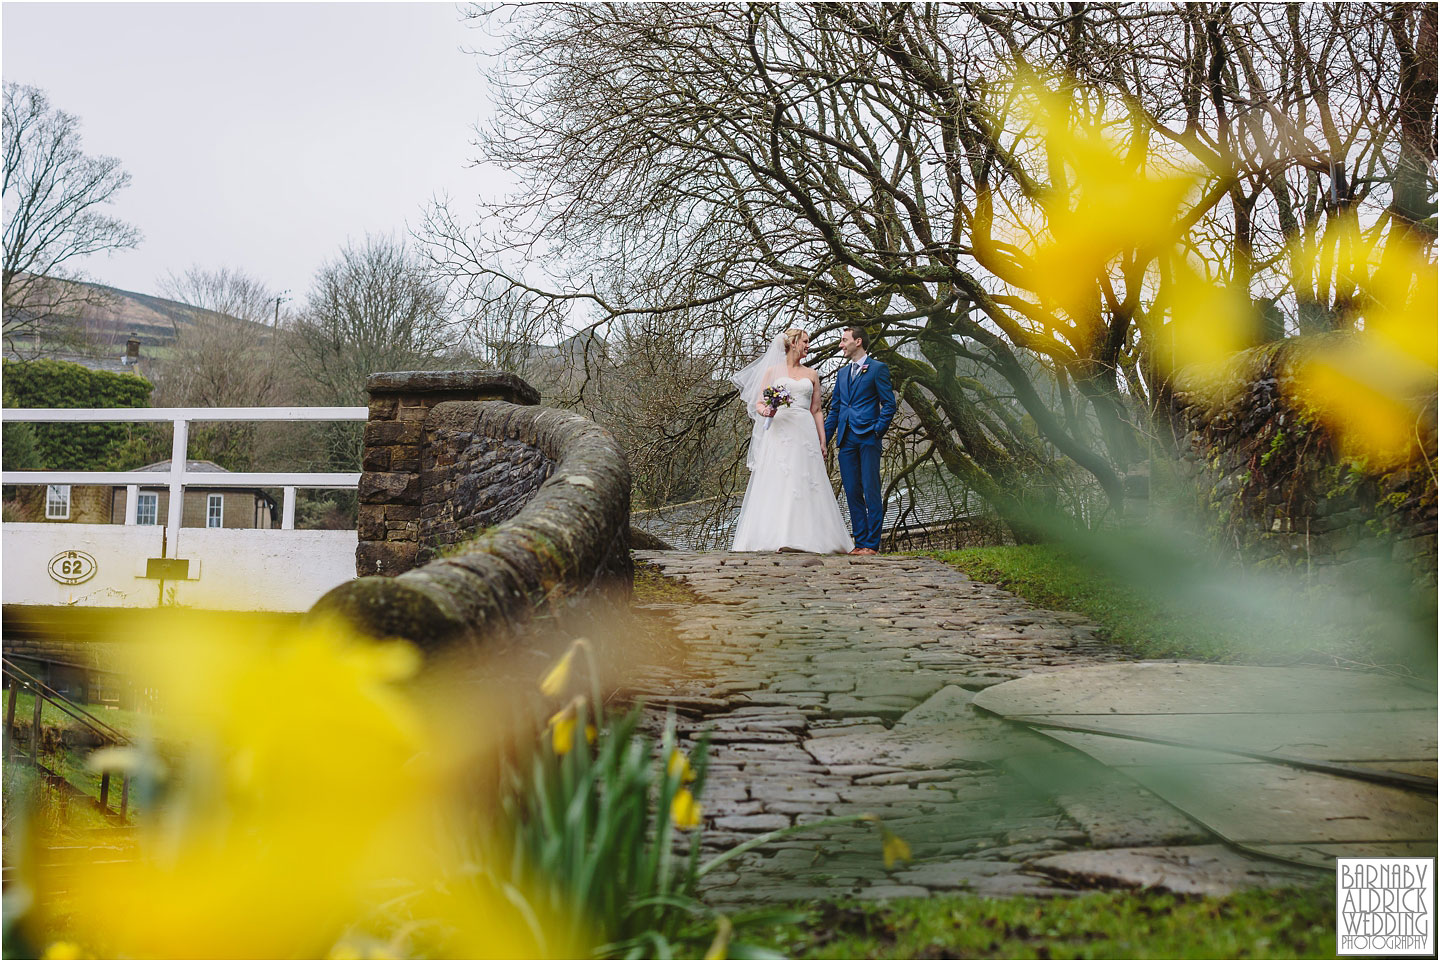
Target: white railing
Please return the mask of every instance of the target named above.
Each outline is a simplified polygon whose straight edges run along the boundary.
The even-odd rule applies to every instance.
[[[357,488],[360,472],[319,473],[289,472],[197,472],[187,470],[186,456],[190,423],[218,421],[366,421],[369,413],[365,406],[349,407],[134,408],[74,409],[0,409],[0,420],[37,423],[113,423],[172,422],[173,426],[171,469],[168,477],[169,499],[166,533],[169,545],[178,545],[185,487],[281,487],[284,492],[281,528],[294,528],[295,496],[296,488]],[[125,485],[127,489],[125,525],[136,525],[139,487],[156,485],[158,472],[50,471],[2,471],[0,481],[7,484]]]

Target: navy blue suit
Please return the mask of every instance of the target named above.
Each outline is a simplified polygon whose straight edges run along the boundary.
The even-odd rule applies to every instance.
[[[872,357],[866,357],[860,373],[852,376],[849,362],[839,370],[825,423],[826,438],[834,437],[842,482],[848,503],[856,547],[879,550],[885,508],[880,473],[882,437],[895,415],[896,405],[888,366]]]

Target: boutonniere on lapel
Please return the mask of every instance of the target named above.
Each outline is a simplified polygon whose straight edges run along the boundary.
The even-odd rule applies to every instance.
[[[868,369],[868,361],[861,364],[858,371],[858,375],[863,375]]]

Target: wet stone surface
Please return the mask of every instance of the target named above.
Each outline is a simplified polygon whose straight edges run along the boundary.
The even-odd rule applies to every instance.
[[[911,847],[912,861],[884,868],[879,829],[867,822],[825,826],[776,840],[730,861],[706,879],[706,897],[718,906],[807,898],[891,898],[944,890],[982,895],[1069,894],[1087,887],[1076,873],[1045,872],[1037,863],[1067,853],[1106,847],[1116,829],[1093,812],[1098,800],[1112,790],[1126,802],[1117,816],[1130,829],[1116,838],[1126,845],[1178,845],[1209,841],[1205,834],[1172,808],[1111,771],[1090,772],[1082,785],[1052,784],[1053,762],[1074,755],[1049,739],[986,715],[970,706],[974,691],[1027,674],[1124,659],[1096,638],[1097,628],[1073,613],[1044,610],[929,558],[762,554],[635,552],[636,561],[655,565],[703,598],[694,605],[662,606],[682,649],[683,665],[641,669],[630,691],[651,706],[650,726],[658,731],[667,708],[674,708],[686,740],[711,731],[710,776],[704,795],[706,857],[778,827],[870,812]]]

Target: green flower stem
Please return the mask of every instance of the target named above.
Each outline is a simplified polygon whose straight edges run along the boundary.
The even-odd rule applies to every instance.
[[[869,813],[863,813],[857,815],[837,816],[813,822],[798,824],[767,832],[724,852],[702,865],[696,873],[697,879],[703,877],[711,871],[737,856],[776,839],[804,831],[827,826],[862,821],[878,821],[874,815]]]

